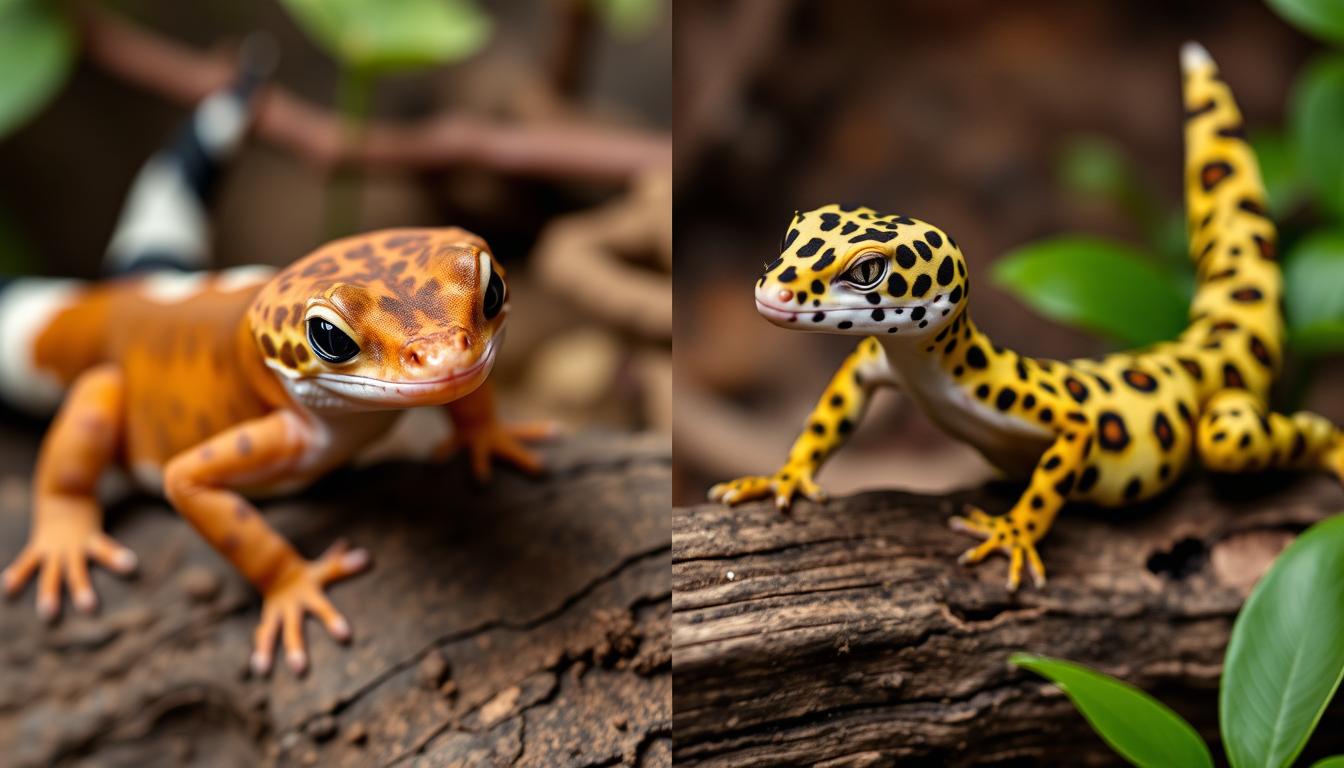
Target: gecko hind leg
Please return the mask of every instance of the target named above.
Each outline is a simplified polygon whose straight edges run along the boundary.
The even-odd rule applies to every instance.
[[[1300,412],[1289,415],[1271,412],[1260,397],[1243,390],[1225,390],[1214,395],[1203,409],[1197,428],[1196,443],[1201,462],[1210,470],[1223,473],[1248,473],[1271,469],[1325,469],[1344,482],[1344,434],[1330,421],[1314,413]]]

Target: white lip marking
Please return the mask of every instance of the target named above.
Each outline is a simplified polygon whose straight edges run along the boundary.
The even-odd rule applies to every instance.
[[[350,403],[383,405],[394,407],[398,404],[441,389],[449,385],[471,379],[492,367],[497,347],[498,336],[478,361],[469,367],[442,378],[431,381],[415,382],[394,382],[362,376],[325,372],[302,380],[301,375],[270,360],[266,361],[268,366],[290,379],[297,385],[302,384],[305,398],[311,401],[312,407],[328,408]],[[328,394],[330,399],[317,400],[318,394],[315,389]]]

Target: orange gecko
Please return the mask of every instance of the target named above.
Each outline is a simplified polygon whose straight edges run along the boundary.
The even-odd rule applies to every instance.
[[[89,559],[121,574],[135,569],[136,556],[105,533],[94,487],[106,469],[120,461],[144,487],[162,491],[175,509],[264,595],[251,663],[257,673],[269,672],[277,639],[281,639],[289,665],[300,674],[309,664],[301,627],[307,613],[314,614],[339,641],[350,638],[350,625],[324,594],[324,586],[365,569],[368,555],[339,543],[315,560],[306,559],[265,521],[248,498],[294,491],[348,460],[391,427],[403,408],[444,405],[456,428],[449,449],[465,448],[477,476],[487,477],[493,456],[534,472],[541,464],[522,442],[550,433],[546,425],[503,426],[497,419],[488,379],[510,309],[503,271],[484,239],[458,228],[388,230],[337,240],[281,271],[246,267],[217,273],[190,269],[202,263],[204,207],[219,162],[233,150],[245,129],[255,78],[240,77],[239,84],[204,101],[177,144],[152,159],[135,183],[109,253],[109,267],[120,276],[96,284],[24,278],[0,284],[0,393],[15,404],[37,406],[65,395],[40,449],[34,482],[30,540],[0,577],[11,595],[37,575],[37,611],[47,619],[58,615],[63,583],[77,608],[90,612],[98,603],[89,578]]]

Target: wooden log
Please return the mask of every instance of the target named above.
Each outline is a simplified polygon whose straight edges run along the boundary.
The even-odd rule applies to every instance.
[[[1012,506],[1014,488],[994,486],[940,498],[889,492],[866,493],[817,505],[800,501],[788,516],[764,502],[734,509],[707,504],[673,511],[674,758],[678,766],[846,765],[1121,764],[1053,685],[1006,662],[1012,651],[1025,650],[1079,661],[1144,687],[1191,720],[1208,739],[1217,739],[1217,682],[1232,620],[1253,583],[1297,532],[1344,507],[1344,492],[1330,479],[1256,479],[1229,486],[1198,477],[1157,503],[1121,511],[1069,509],[1039,548],[1049,574],[1048,586],[1011,595],[1005,589],[1006,560],[996,557],[973,569],[957,565],[956,556],[974,541],[947,528],[945,519],[970,501],[998,514]],[[1331,711],[1310,746],[1312,754],[1342,751],[1344,715]]]
[[[669,546],[670,450],[666,437],[584,433],[544,448],[553,469],[548,477],[534,480],[501,469],[490,487],[475,487],[460,461],[445,467],[399,464],[338,472],[300,496],[262,506],[303,553],[315,555],[338,536],[371,550],[374,569],[330,590],[355,629],[351,647],[337,646],[314,621],[307,626],[313,670],[302,680],[281,668],[268,679],[253,679],[245,670],[260,601],[252,589],[160,500],[139,498],[111,509],[110,531],[141,556],[140,578],[125,582],[100,571],[94,578],[104,609],[94,618],[66,614],[59,624],[45,628],[32,613],[32,590],[0,610],[0,762],[14,767],[58,763],[134,765],[563,765],[670,765],[671,718]],[[0,557],[12,557],[27,536],[26,466],[7,435],[0,473]]]

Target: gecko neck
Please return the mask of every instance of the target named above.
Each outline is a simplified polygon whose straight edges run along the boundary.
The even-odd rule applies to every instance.
[[[968,307],[964,307],[939,331],[916,338],[893,336],[883,339],[891,363],[899,370],[915,366],[924,367],[934,366],[959,379],[965,374],[968,366],[980,361],[980,357],[973,353],[969,362],[966,353],[973,348],[978,348],[986,358],[995,352],[1002,353],[1003,349],[994,343],[973,321]]]
[[[249,315],[245,312],[239,323],[235,338],[235,357],[246,381],[257,396],[273,409],[278,409],[292,406],[292,401],[276,374],[267,367],[256,342]]]

